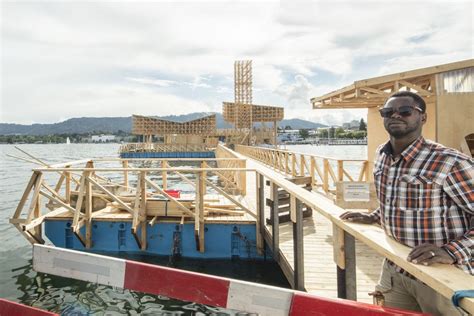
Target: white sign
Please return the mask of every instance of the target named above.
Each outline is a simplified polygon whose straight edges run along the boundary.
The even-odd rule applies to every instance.
[[[370,199],[370,185],[367,183],[344,183],[344,189],[343,194],[345,202],[346,201],[369,201]]]

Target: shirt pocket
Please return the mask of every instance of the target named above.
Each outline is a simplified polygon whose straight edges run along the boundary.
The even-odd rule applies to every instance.
[[[402,210],[407,210],[420,211],[432,208],[433,206],[433,197],[436,185],[432,179],[419,175],[404,175],[399,178],[398,205]]]

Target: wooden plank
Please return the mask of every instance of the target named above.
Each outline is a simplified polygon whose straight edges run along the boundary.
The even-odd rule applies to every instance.
[[[191,216],[192,216],[196,215],[190,209],[185,206],[179,201],[175,198],[170,195],[162,189],[150,179],[148,178],[146,178],[146,183],[166,197],[173,203],[177,205],[179,209]]]
[[[167,171],[162,171],[162,186],[163,190],[167,190]],[[161,166],[163,168],[167,168],[168,166],[167,161],[163,160]]]
[[[65,173],[64,171],[65,179],[65,202],[68,204],[70,204],[71,200],[71,173],[66,171]],[[66,168],[71,166],[67,165]]]
[[[264,199],[265,199],[264,194],[264,179],[262,174],[256,174],[256,182],[257,187],[256,194],[257,207],[256,230],[256,241],[257,251],[259,254],[263,254],[264,248],[264,242],[262,234],[263,234],[264,216],[265,216],[264,211],[265,204]]]
[[[92,235],[92,211],[93,207],[92,202],[93,195],[92,194],[92,187],[91,182],[86,179],[86,183],[85,184],[86,188],[85,197],[85,214],[84,218],[85,224],[85,245],[86,249],[90,249],[92,245],[92,239],[91,241]]]
[[[50,218],[55,216],[59,216],[67,213],[71,210],[69,210],[65,208],[60,208],[53,211],[51,211],[34,219],[29,223],[24,225],[20,225],[23,231],[28,231],[42,224],[46,218]]]
[[[357,284],[356,263],[355,242],[355,238],[347,232],[344,232],[344,243],[345,265],[345,274],[346,298],[352,300],[357,301]]]
[[[41,186],[43,179],[43,173],[39,174],[34,184],[34,188],[32,197],[28,213],[27,218],[27,222],[30,222],[33,218],[34,214],[33,213],[35,206],[36,208],[37,199],[39,198],[39,194],[41,187]]]
[[[271,191],[272,195],[271,197],[273,202],[272,209],[273,216],[272,233],[272,242],[273,246],[272,248],[274,256],[274,258],[278,263],[279,261],[280,250],[279,247],[279,198],[278,187],[275,183],[271,183]]]
[[[124,185],[126,190],[128,191],[129,186],[129,182],[128,171],[126,170],[123,171],[124,175]],[[123,160],[122,162],[122,166],[124,169],[128,169],[128,160]]]
[[[223,190],[208,180],[206,178],[206,183],[218,192],[234,203],[241,208],[248,214],[255,218],[257,218],[257,217],[254,213],[250,211],[248,207],[244,206],[244,205],[232,196],[227,193]]]
[[[50,200],[55,202],[59,204],[63,207],[74,213],[75,213],[76,209],[55,197],[51,195],[50,195],[45,192],[41,190],[40,193],[43,196],[49,199]],[[44,186],[44,183],[43,184]]]
[[[23,208],[32,189],[35,182],[36,182],[38,175],[39,177],[40,172],[35,171],[30,179],[17,207],[13,216],[13,218],[18,218],[20,215]]]
[[[340,269],[345,269],[345,263],[344,232],[341,228],[334,224],[332,224],[333,249],[333,255],[334,261]]]
[[[296,215],[296,220],[293,224],[293,238],[294,260],[294,289],[303,291],[305,290],[304,269],[305,262],[304,261],[304,246],[303,223],[303,218],[302,205],[300,201],[296,199],[295,201]]]
[[[122,201],[122,200],[107,189],[96,181],[89,177],[88,180],[92,182],[93,184],[99,188],[104,192],[122,207],[126,210],[132,214],[134,213],[134,210],[128,205]]]
[[[80,181],[78,199],[77,197],[76,205],[76,209],[74,213],[74,216],[72,226],[72,230],[77,225],[81,214],[81,210],[85,192],[85,184],[86,178],[89,173],[88,171],[84,171]]]

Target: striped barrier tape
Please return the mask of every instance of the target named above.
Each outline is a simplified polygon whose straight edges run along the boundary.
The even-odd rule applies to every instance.
[[[348,315],[380,316],[391,315],[424,315],[419,313],[388,308],[346,300],[325,298],[298,291],[198,273],[132,261],[84,252],[36,244],[33,248],[33,267],[35,271],[96,283],[113,286],[146,293],[166,296],[171,298],[260,315],[292,315]]]
[[[4,299],[0,298],[0,316],[59,316],[58,314],[43,310],[33,307],[25,305]]]

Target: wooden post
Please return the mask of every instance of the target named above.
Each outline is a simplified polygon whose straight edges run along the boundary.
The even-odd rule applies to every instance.
[[[304,176],[305,174],[305,165],[306,163],[305,158],[303,154],[300,154],[300,176]]]
[[[167,190],[167,171],[162,171],[162,186],[163,190]],[[163,160],[161,164],[162,169],[163,168],[167,168],[168,165],[166,160]]]
[[[271,191],[272,195],[271,197],[273,202],[272,209],[273,220],[272,229],[272,236],[273,246],[272,244],[274,260],[279,263],[279,255],[280,257],[279,248],[279,198],[278,187],[276,184],[272,182],[271,185]]]
[[[343,166],[344,161],[343,160],[339,160],[337,161],[338,167],[337,171],[338,173],[338,181],[343,181],[344,174],[343,171],[344,171]]]
[[[291,207],[294,211],[293,230],[293,237],[294,259],[294,289],[303,291],[305,290],[304,281],[304,244],[303,223],[303,219],[302,204],[299,200],[292,196],[290,199]]]
[[[64,172],[64,173],[66,176],[66,202],[67,204],[71,204],[71,173],[68,171]],[[66,168],[70,168],[72,166],[66,166]]]
[[[198,172],[197,175],[196,191],[195,212],[195,232],[196,244],[198,249],[202,254],[205,250],[204,245],[204,212],[205,178],[205,172]]]
[[[277,126],[277,121],[273,121],[274,137],[274,147],[276,148],[278,147],[277,140],[277,131],[278,133]]]
[[[289,153],[287,152],[284,153],[285,161],[284,159],[285,163],[285,174],[289,174]]]
[[[41,215],[41,196],[38,196],[35,207],[34,212],[34,216],[36,219],[40,217]],[[39,241],[43,241],[42,243],[44,243],[44,240],[42,238],[42,225],[39,225],[34,228],[34,233],[35,239]]]
[[[85,185],[85,224],[86,228],[85,237],[85,246],[87,249],[91,248],[92,244],[91,239],[92,217],[92,206],[93,208],[92,201],[93,196],[92,191],[92,186],[91,182],[87,179],[86,178]]]
[[[364,166],[365,170],[364,168],[365,172],[365,181],[368,182],[369,182],[370,176],[369,164],[368,161],[365,161],[364,164],[365,168]]]
[[[246,196],[247,190],[247,181],[246,183],[247,172],[245,171],[241,171],[240,179],[241,181],[241,194],[242,196]],[[241,163],[241,168],[246,168],[246,160],[242,160]]]
[[[129,188],[129,183],[128,170],[124,170],[124,182],[125,190],[129,191],[128,190]],[[128,160],[123,160],[122,163],[123,168],[126,169],[128,168]]]
[[[323,162],[323,190],[327,193],[329,190],[329,163],[328,159],[324,159]]]
[[[333,225],[334,247],[334,253],[337,266],[337,274],[338,298],[350,299],[356,301],[357,299],[357,288],[356,267],[355,238],[351,235],[335,225]]]
[[[292,177],[295,177],[297,175],[296,168],[296,155],[297,154],[293,153],[291,155],[291,166],[292,164],[291,171]]]
[[[264,216],[264,178],[262,174],[256,173],[256,180],[257,188],[256,192],[257,212],[256,234],[257,252],[261,255],[263,254],[264,242],[262,232],[263,234]]]
[[[310,171],[311,181],[311,185],[312,189],[316,184],[315,173],[315,158],[312,156],[310,156]]]
[[[140,175],[140,198],[141,196],[140,202],[139,217],[141,229],[141,250],[146,250],[147,248],[147,230],[146,232],[147,227],[146,222],[147,222],[146,209],[147,200],[146,187],[146,171],[142,171]]]

